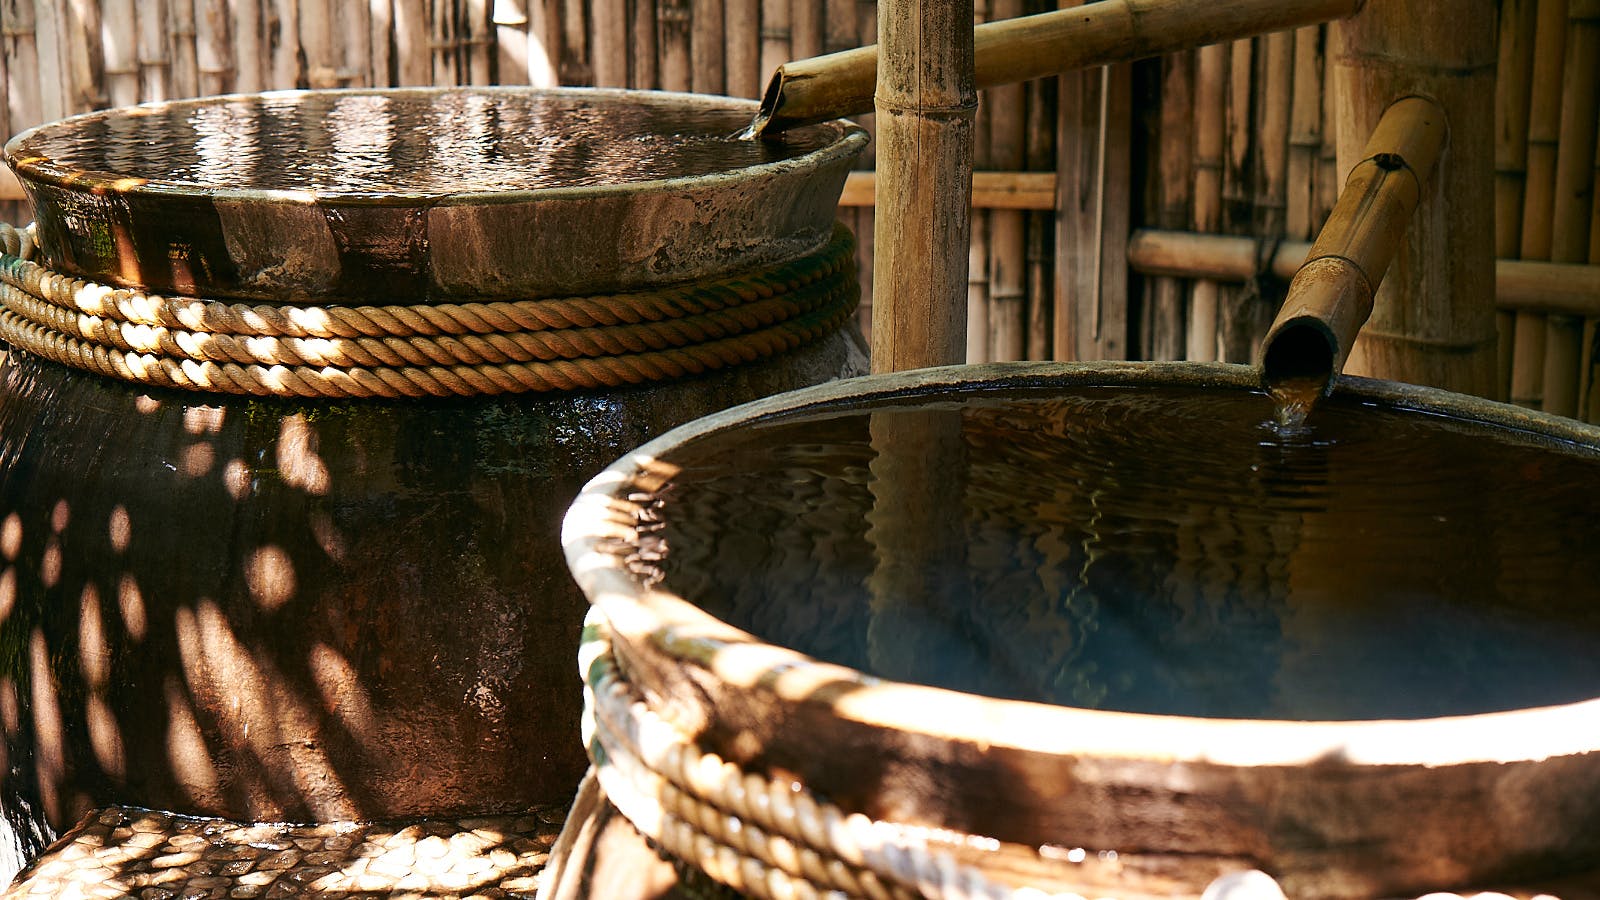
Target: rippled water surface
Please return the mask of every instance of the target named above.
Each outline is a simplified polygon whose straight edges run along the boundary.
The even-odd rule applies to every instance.
[[[442,194],[601,185],[700,175],[749,167],[815,151],[838,138],[834,126],[817,126],[789,131],[779,140],[736,140],[734,135],[749,124],[753,110],[746,106],[718,107],[614,96],[479,89],[436,92],[283,92],[251,97],[219,98],[105,112],[65,121],[37,132],[18,156],[43,156],[62,167],[192,187],[302,190],[328,194],[397,193]]]
[[[1554,704],[1600,696],[1600,460],[1592,452],[1436,416],[1324,400],[1298,429],[1277,427],[1269,399],[1245,392],[1102,388],[1078,390],[1072,397],[988,396],[964,402],[790,418],[699,441],[667,461],[683,468],[658,498],[661,525],[645,535],[665,586],[762,638],[885,677],[1027,700],[1137,712],[1300,719],[1413,718]]]

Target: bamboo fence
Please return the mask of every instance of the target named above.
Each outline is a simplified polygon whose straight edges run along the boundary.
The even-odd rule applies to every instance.
[[[1328,26],[1308,27],[982,92],[975,129],[974,213],[968,259],[967,356],[973,361],[1024,358],[1252,359],[1284,293],[1283,249],[1304,246],[1325,220],[1343,183],[1336,152],[1338,111]],[[215,92],[424,84],[574,84],[757,95],[778,63],[877,41],[877,0],[0,0],[0,127],[6,134],[91,108]],[[1501,269],[1499,392],[1520,404],[1600,419],[1600,297],[1593,296],[1600,256],[1600,210],[1593,190],[1600,165],[1600,0],[1481,0],[1498,18],[1498,82],[1493,100],[1497,256],[1545,268]],[[858,234],[865,329],[871,322],[875,209],[871,150],[847,186],[840,217]],[[1082,0],[976,0],[975,17],[989,21],[1080,4]],[[14,222],[28,216],[15,183],[0,175],[0,214]],[[1508,296],[1506,272],[1538,272]],[[1165,250],[1157,271],[1143,250],[1158,244]]]

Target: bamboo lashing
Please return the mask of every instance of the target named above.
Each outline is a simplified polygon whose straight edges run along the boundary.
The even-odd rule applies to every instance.
[[[0,336],[13,345],[61,363],[144,384],[223,393],[309,397],[455,396],[616,386],[687,375],[751,361],[800,346],[837,329],[853,312],[856,295],[852,238],[842,227],[824,249],[810,256],[711,282],[620,294],[507,302],[371,307],[250,306],[183,297],[162,297],[70,279],[31,261],[31,234],[0,225],[0,305]]]
[[[1336,19],[1353,14],[1364,0],[1236,0],[1207,6],[1202,13],[1183,0],[1102,0],[1082,7],[988,23],[974,29],[974,79],[979,89],[1095,66],[1130,61],[1232,39]],[[869,46],[786,64],[773,74],[765,93],[757,130],[779,129],[872,111],[878,69],[879,47]]]
[[[1318,381],[1324,394],[1330,393],[1360,330],[1370,314],[1375,293],[1401,241],[1443,147],[1448,132],[1442,109],[1431,100],[1410,96],[1390,105],[1367,143],[1363,160],[1353,169],[1332,214],[1289,287],[1288,295],[1262,346],[1258,361],[1263,382],[1270,386],[1298,377]]]

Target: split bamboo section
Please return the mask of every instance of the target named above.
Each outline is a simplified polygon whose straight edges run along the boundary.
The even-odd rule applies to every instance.
[[[1209,4],[1199,13],[1190,0],[1103,0],[1080,7],[978,25],[973,36],[975,86],[981,89],[1089,67],[1142,59],[1233,39],[1342,18],[1359,10],[1362,0],[1231,0]],[[872,111],[880,48],[870,46],[783,65],[769,81],[757,130],[773,130]]]
[[[1329,393],[1373,307],[1373,298],[1398,249],[1448,136],[1443,110],[1433,100],[1407,96],[1387,109],[1367,143],[1361,161],[1355,165],[1332,213],[1290,285],[1287,298],[1262,345],[1258,364],[1263,382],[1270,388],[1296,378],[1317,381],[1323,394]]]

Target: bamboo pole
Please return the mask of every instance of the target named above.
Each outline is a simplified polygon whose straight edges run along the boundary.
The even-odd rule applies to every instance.
[[[1559,134],[1561,81],[1565,50],[1566,0],[1538,0],[1529,105],[1528,140],[1520,254],[1523,259],[1549,260],[1553,216],[1555,159]],[[1513,403],[1533,408],[1543,407],[1546,345],[1546,330],[1544,316],[1521,312],[1514,318],[1514,343],[1510,398]]]
[[[1321,134],[1322,144],[1318,159],[1315,202],[1313,221],[1318,227],[1325,222],[1337,200],[1342,181],[1342,173],[1338,159],[1338,111],[1341,93],[1336,75],[1337,61],[1333,46],[1332,25],[1322,25],[1320,29],[1324,38]]]
[[[1222,281],[1243,281],[1255,275],[1258,244],[1249,237],[1140,228],[1131,235],[1128,260],[1134,270],[1144,275],[1215,279]],[[1495,264],[1496,307],[1510,311],[1527,310],[1590,317],[1600,316],[1600,264],[1583,265],[1501,259]],[[1291,279],[1312,251],[1310,242],[1284,242],[1268,263],[1273,274],[1283,279]]]
[[[70,82],[67,101],[69,112],[77,113],[105,107],[107,103],[104,93],[103,51],[100,45],[102,32],[99,0],[67,0],[63,7],[64,45]]]
[[[722,94],[725,90],[724,67],[725,36],[724,31],[724,0],[691,0],[691,56],[693,64],[691,84],[694,91],[703,93]]]
[[[823,17],[824,22],[823,35],[823,53],[833,53],[853,49],[860,46],[856,10],[856,0],[824,0]]]
[[[117,107],[133,105],[140,100],[141,74],[138,57],[138,31],[133,0],[104,0],[101,21],[101,43],[103,55],[103,71],[106,84],[106,96],[110,105]]]
[[[624,87],[628,85],[628,37],[626,0],[591,0],[590,9],[593,28],[593,40],[595,49],[593,66],[594,84],[599,87]]]
[[[659,88],[656,9],[655,0],[627,0],[629,7],[629,83],[631,88],[649,90]]]
[[[432,66],[431,53],[428,43],[430,31],[427,21],[427,0],[394,0],[392,8],[394,21],[394,53],[396,64],[397,84],[405,86],[432,84]]]
[[[367,61],[366,84],[379,87],[389,87],[394,85],[394,62],[392,54],[391,39],[394,27],[394,10],[391,2],[379,2],[370,5],[366,43]],[[522,71],[509,72],[513,81],[525,80],[525,66]],[[497,23],[493,26],[498,29]]]
[[[1600,106],[1600,0],[1570,0],[1553,202],[1550,261],[1576,264],[1588,260],[1589,228],[1594,196],[1593,163],[1596,152],[1596,111]],[[1579,409],[1584,323],[1577,317],[1554,315],[1547,318],[1543,411],[1574,417]]]
[[[692,85],[690,42],[690,13],[689,0],[658,0],[657,12],[658,34],[658,49],[660,56],[659,73],[662,89],[672,91],[689,91]]]
[[[54,121],[68,115],[67,87],[68,81],[66,56],[62,31],[62,9],[52,0],[34,4],[34,31],[37,53],[40,112],[43,121]]]
[[[1376,0],[1335,29],[1341,102],[1339,141],[1341,162],[1358,160],[1369,130],[1395,98],[1415,94],[1429,96],[1442,107],[1449,124],[1449,153],[1442,159],[1376,299],[1373,314],[1351,352],[1348,368],[1352,372],[1486,396],[1495,394],[1496,339],[1493,288],[1493,123],[1483,104],[1494,92],[1495,32],[1493,19],[1479,0]]]
[[[1323,142],[1322,131],[1323,76],[1322,27],[1313,25],[1297,29],[1293,36],[1293,80],[1286,168],[1285,236],[1298,240],[1309,237],[1322,220],[1314,219],[1317,158]]]
[[[1590,337],[1588,344],[1588,364],[1586,368],[1585,421],[1600,422],[1600,327]],[[1600,143],[1597,144],[1592,177],[1597,188],[1595,201],[1591,212],[1589,258],[1589,269],[1596,274],[1596,286],[1600,289]],[[1600,307],[1588,313],[1591,322],[1595,322],[1600,316]]]
[[[1159,196],[1154,223],[1159,228],[1179,229],[1188,225],[1192,215],[1193,190],[1190,174],[1194,169],[1195,93],[1194,77],[1195,53],[1187,51],[1165,56],[1161,61],[1159,144],[1157,178],[1149,189]],[[1150,359],[1183,359],[1187,352],[1184,319],[1184,284],[1176,278],[1164,277],[1153,280]]]
[[[1053,324],[1051,320],[1053,284],[1051,245],[1053,240],[1052,227],[1055,208],[1053,204],[1043,210],[1029,211],[1027,220],[1028,238],[1027,359],[1044,360],[1050,358]],[[1055,148],[1055,81],[1040,78],[1027,84],[1028,119],[1026,164],[1031,174],[1048,178],[1052,186],[1046,197],[1053,199]],[[974,202],[978,197],[976,173],[974,179]]]
[[[1197,14],[1190,0],[1103,0],[1078,8],[988,23],[975,31],[976,83],[981,89],[1086,67],[1131,61],[1221,41],[1324,21],[1352,14],[1364,0],[1227,0],[1207,6],[1204,14]],[[769,127],[777,128],[871,111],[878,48],[866,47],[783,65],[767,88],[764,105]],[[803,55],[801,22],[795,21],[795,52]]]
[[[370,87],[373,62],[371,42],[372,12],[368,4],[336,3],[333,8],[336,34],[340,36],[333,56],[335,83],[341,87]],[[480,5],[480,12],[487,13],[482,0],[470,0]],[[488,22],[484,21],[480,27],[487,28]],[[485,76],[487,67],[485,58]]]
[[[308,83],[302,68],[302,57],[300,52],[298,0],[273,0],[265,6],[268,22],[268,39],[263,49],[269,87],[275,89],[291,89],[303,86]]]
[[[991,323],[989,296],[990,290],[988,216],[974,208],[970,218],[968,250],[966,324],[966,347],[964,361],[969,364],[990,363],[991,343],[989,332]]]
[[[1502,0],[1499,35],[1495,104],[1496,232],[1496,255],[1503,260],[1519,256],[1528,149],[1529,113],[1537,7],[1535,0]],[[1512,372],[1515,361],[1515,315],[1501,309],[1497,314],[1497,331],[1499,342],[1499,399],[1510,399]]]
[[[1260,87],[1258,92],[1256,137],[1260,146],[1256,159],[1254,200],[1251,233],[1269,242],[1281,241],[1286,232],[1288,158],[1292,116],[1294,64],[1294,32],[1282,31],[1257,39],[1262,58],[1258,66]],[[1255,283],[1253,301],[1242,310],[1241,325],[1247,326],[1244,336],[1248,345],[1241,349],[1246,359],[1254,352],[1255,345],[1271,326],[1276,309],[1281,303],[1277,295],[1278,286],[1264,273]]]
[[[1288,295],[1267,335],[1258,358],[1264,384],[1270,386],[1306,377],[1318,383],[1323,394],[1328,394],[1373,307],[1374,295],[1399,248],[1448,136],[1443,109],[1432,101],[1413,96],[1396,101],[1384,114],[1363,149],[1336,206],[1290,286]]]
[[[1257,134],[1253,105],[1256,98],[1256,62],[1255,41],[1247,38],[1233,41],[1228,48],[1227,96],[1224,110],[1226,142],[1222,183],[1223,205],[1223,231],[1236,234],[1255,234],[1255,195],[1258,188],[1258,174],[1252,164]],[[1249,360],[1254,344],[1252,311],[1259,297],[1252,282],[1243,289],[1231,286],[1220,290],[1218,330],[1220,356],[1223,361],[1238,363]]]
[[[229,37],[229,20],[226,0],[196,0],[195,9],[196,49],[200,92],[207,94],[220,94],[230,92],[234,78],[234,64],[232,43]]]
[[[791,0],[761,0],[761,47],[760,70],[763,75],[774,72],[782,65],[794,57],[791,51]]]
[[[494,29],[490,0],[464,0],[460,10],[462,29],[462,45],[464,57],[462,68],[467,83],[475,85],[486,85],[494,83],[494,66],[496,51],[494,44]],[[349,8],[365,8],[357,4],[345,6]]]
[[[790,15],[791,43],[793,52],[798,58],[806,59],[818,57],[823,53],[824,35],[825,0],[792,0]],[[871,105],[861,112],[870,111]]]
[[[151,101],[167,100],[171,96],[170,79],[171,60],[167,40],[167,0],[147,0],[137,6],[136,18],[138,63],[140,70],[139,96],[142,100]]]
[[[228,0],[229,30],[232,39],[233,69],[233,82],[230,89],[242,92],[259,92],[265,88],[263,41],[264,24],[259,0]]]
[[[1026,358],[1026,247],[1024,213],[1016,210],[989,211],[989,293],[988,302],[989,358],[994,361],[1014,361]],[[1025,87],[1019,83],[990,87],[985,98],[990,113],[988,166],[1004,170],[1019,170],[1026,164],[1026,130]],[[990,14],[997,19],[1014,19],[1023,12],[1021,0],[992,0]]]
[[[338,67],[335,45],[336,12],[330,0],[298,0],[297,18],[299,22],[298,50],[304,61],[306,82],[309,87],[317,89],[338,87]]]
[[[171,84],[173,96],[180,97],[194,96],[200,92],[199,71],[198,30],[196,25],[194,0],[169,0],[168,10],[171,20],[170,32],[172,39],[172,75]]]
[[[726,91],[730,96],[759,98],[763,73],[760,68],[761,37],[760,26],[760,0],[725,0],[725,67]]]
[[[879,36],[884,65],[877,68],[876,102],[880,215],[876,215],[872,367],[878,373],[961,361],[965,348],[963,304],[967,261],[959,251],[969,240],[969,200],[976,94],[973,77],[972,12],[971,0],[884,0],[879,7]]]
[[[1221,226],[1223,155],[1224,151],[1226,86],[1225,81],[1226,49],[1223,44],[1201,47],[1196,53],[1194,187],[1193,227],[1202,232],[1216,232]],[[1215,281],[1201,280],[1192,287],[1187,338],[1186,357],[1191,360],[1212,361],[1218,356],[1217,325],[1219,312],[1220,286]]]
[[[6,95],[8,126],[11,134],[43,122],[41,99],[40,70],[34,4],[29,0],[5,0],[0,5],[0,17],[4,18],[3,47],[7,62]]]

